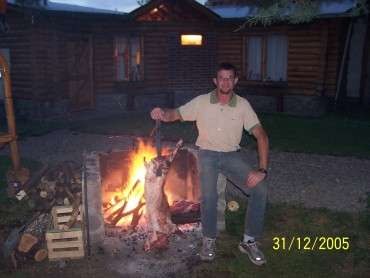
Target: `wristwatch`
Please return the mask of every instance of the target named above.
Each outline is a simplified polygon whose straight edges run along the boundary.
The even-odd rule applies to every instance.
[[[268,171],[267,170],[263,168],[259,168],[258,171],[265,174],[265,177],[269,176],[268,175]]]

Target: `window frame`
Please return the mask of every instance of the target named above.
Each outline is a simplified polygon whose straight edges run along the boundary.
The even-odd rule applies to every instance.
[[[267,79],[267,61],[268,37],[274,35],[281,35],[285,37],[287,41],[287,52],[289,51],[289,37],[287,32],[281,31],[282,32],[276,31],[278,32],[259,32],[244,34],[242,44],[243,42],[242,51],[242,59],[241,80],[251,84],[274,84],[272,85],[281,84],[287,84],[288,80],[288,68],[289,54],[287,53],[287,65],[286,80],[280,81],[271,80]],[[248,46],[249,48],[248,39],[250,37],[261,37],[261,51],[262,55],[261,60],[261,80],[254,80],[248,79]]]
[[[115,82],[135,83],[142,82],[145,80],[144,69],[144,39],[143,35],[139,34],[140,35],[134,34],[120,34],[115,36],[114,37],[113,41],[114,43],[113,48],[114,70],[114,78]],[[131,40],[135,38],[139,38],[140,50],[140,71],[139,71],[141,78],[138,80],[132,80],[132,74],[130,70],[128,72],[128,80],[123,79],[119,79],[118,64],[118,58],[120,55],[118,54],[117,45],[117,40],[120,39],[126,39],[128,43],[129,48],[128,52],[129,62],[128,60],[129,69],[131,66],[131,49],[132,51]]]

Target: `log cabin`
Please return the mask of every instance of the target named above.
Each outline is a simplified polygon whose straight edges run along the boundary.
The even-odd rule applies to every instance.
[[[108,24],[110,29],[119,30],[121,25],[127,20],[125,14],[115,12],[49,2],[45,0],[39,1],[30,1],[25,4],[18,4],[14,1],[8,1],[5,17],[0,32],[0,53],[7,57],[10,68],[12,84],[12,90],[16,108],[16,116],[43,119],[46,117],[65,116],[74,111],[94,108],[95,104],[94,75],[93,69],[94,61],[93,47],[94,43],[93,26],[100,25],[96,32],[101,32]]]
[[[314,19],[308,23],[300,24],[290,24],[286,22],[277,23],[265,27],[261,25],[251,26],[247,24],[243,29],[235,28],[242,25],[256,13],[256,1],[246,0],[207,0],[206,6],[222,17],[223,21],[218,28],[218,49],[217,57],[218,61],[228,60],[233,62],[240,70],[239,91],[247,96],[257,109],[272,112],[285,112],[297,115],[322,115],[330,106],[345,102],[359,103],[369,107],[369,81],[369,31],[368,33],[369,17],[352,17],[351,12],[357,1],[319,1],[318,11]]]
[[[14,96],[17,106],[17,115],[36,118],[59,116],[66,117],[72,112],[92,109],[106,113],[120,112],[130,110],[146,110],[155,105],[173,107],[182,104],[195,96],[213,90],[212,78],[217,64],[221,62],[231,62],[238,68],[240,81],[235,91],[247,98],[257,111],[280,112],[297,115],[319,116],[326,112],[328,100],[332,102],[349,99],[369,104],[369,80],[367,72],[369,65],[369,34],[366,34],[368,19],[353,19],[349,13],[354,1],[344,1],[345,5],[324,6],[319,16],[310,23],[302,24],[281,23],[270,26],[248,26],[240,28],[252,10],[247,1],[239,0],[208,0],[205,6],[193,0],[154,0],[127,14],[104,10],[72,8],[68,5],[56,10],[55,3],[42,0],[39,6],[21,6],[9,0],[5,17],[6,27],[0,35],[0,50],[10,61]],[[359,35],[355,35],[356,25]]]

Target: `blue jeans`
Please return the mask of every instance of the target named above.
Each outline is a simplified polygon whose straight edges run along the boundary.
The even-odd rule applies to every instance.
[[[246,183],[246,179],[248,174],[252,169],[248,162],[243,159],[243,153],[238,151],[232,152],[219,152],[199,149],[199,156],[200,180],[201,188],[201,219],[203,236],[211,238],[216,238],[217,234],[217,204],[218,200],[217,185],[218,174],[221,173],[227,177],[232,183],[236,185],[245,192],[250,195],[248,202],[247,211],[245,219],[245,234],[257,238],[261,237],[263,230],[265,209],[267,198],[267,186],[265,181],[262,181],[253,188],[247,188]]]

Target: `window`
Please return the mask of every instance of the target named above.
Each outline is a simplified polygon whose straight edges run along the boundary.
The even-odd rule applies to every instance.
[[[202,44],[202,35],[181,35],[181,45],[190,45],[201,46]]]
[[[115,49],[114,53],[116,65],[116,81],[138,81],[143,80],[143,59],[142,42],[141,38],[136,36],[137,37],[119,37],[115,39]]]
[[[287,81],[287,51],[288,47],[287,36],[275,34],[270,35],[250,36],[246,37],[246,51],[245,70],[246,68],[245,76],[247,80],[266,81]]]

